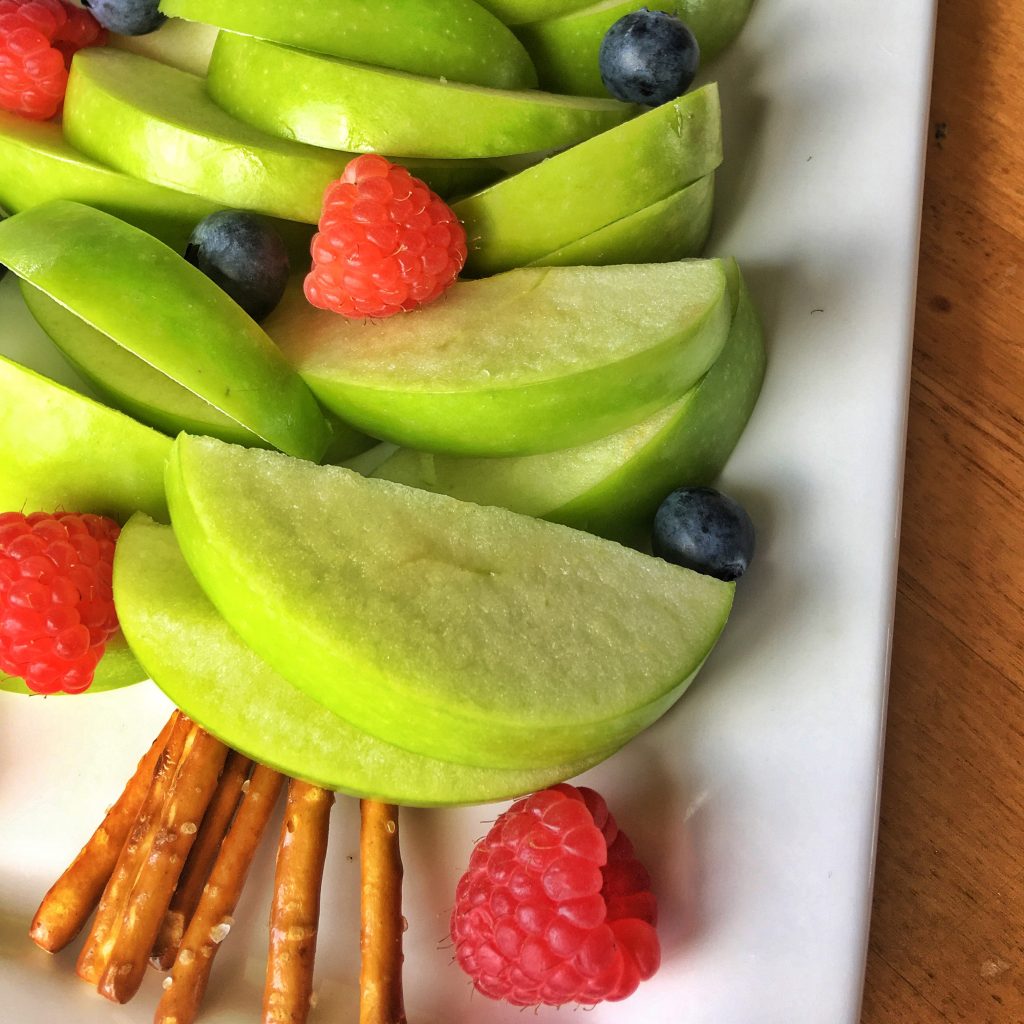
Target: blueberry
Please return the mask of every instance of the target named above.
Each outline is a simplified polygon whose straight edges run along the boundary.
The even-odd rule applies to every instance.
[[[668,561],[726,581],[736,580],[745,572],[754,554],[755,540],[754,526],[745,510],[736,501],[710,487],[685,487],[672,492],[661,504],[655,516],[653,538],[653,554]]]
[[[279,234],[263,217],[246,211],[224,210],[208,215],[193,230],[185,255],[187,260],[209,277],[226,292],[256,321],[262,320],[277,306],[285,290],[289,273],[289,261],[286,247]]]
[[[150,33],[160,27],[166,20],[166,16],[159,11],[159,0],[82,0],[84,6],[88,8],[103,27],[118,34],[136,36]]]
[[[691,31],[679,18],[661,11],[650,11],[645,8],[620,18],[605,34],[599,53],[599,63],[602,80],[611,95],[625,102],[654,106],[668,102],[684,93],[693,81],[699,67],[700,55],[698,42]]]

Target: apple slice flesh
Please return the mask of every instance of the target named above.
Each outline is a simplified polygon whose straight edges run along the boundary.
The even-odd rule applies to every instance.
[[[399,449],[372,472],[373,476],[486,505],[494,505],[616,539],[634,540],[642,530],[649,528],[658,504],[675,486],[709,484],[719,474],[740,436],[757,400],[766,361],[759,319],[732,260],[727,262],[736,301],[730,336],[712,368],[682,399],[635,427],[584,446],[559,452],[507,459],[457,458]]]
[[[610,224],[534,261],[530,266],[579,265],[610,265],[631,263],[668,262],[699,256],[706,244],[711,228],[714,203],[714,175],[710,174],[665,199]]]
[[[0,261],[23,279],[75,313],[89,325],[164,373],[275,447],[304,458],[319,459],[327,448],[331,433],[313,397],[264,332],[209,278],[153,237],[109,215],[77,203],[53,201],[0,222]]]
[[[220,207],[206,199],[133,178],[94,161],[76,150],[65,141],[59,125],[51,122],[35,122],[0,110],[0,205],[12,214],[57,198],[74,200],[99,208],[147,231],[182,252],[197,221]]]
[[[599,57],[601,43],[608,30],[619,18],[638,10],[637,0],[603,0],[592,5],[555,17],[517,26],[516,32],[533,59],[543,88],[580,95],[605,96],[609,93],[601,80]],[[702,63],[706,65],[733,41],[746,22],[753,0],[672,0],[648,5],[650,10],[661,10],[677,16],[692,30],[699,43]]]
[[[316,54],[241,35],[222,33],[215,44],[206,81],[210,96],[228,113],[274,136],[327,148],[410,157],[452,159],[476,157],[495,158],[566,147],[609,129],[630,117],[636,109],[611,98],[593,99],[539,92],[500,90],[412,74]]]
[[[717,87],[712,84],[638,117],[454,203],[453,209],[465,225],[470,244],[467,274],[483,276],[526,265],[612,223],[663,200],[715,170],[722,161],[721,112]]]
[[[166,522],[168,515],[163,490],[163,466],[171,445],[170,439],[126,416],[7,359],[0,356],[0,509],[30,512],[63,510],[104,514],[123,522],[138,509]]]
[[[77,53],[70,72],[64,110],[64,132],[69,142],[83,153],[128,175],[206,198],[212,202],[306,223],[318,222],[324,190],[340,176],[351,155],[271,137],[233,118],[210,100],[201,78],[138,55],[99,47]],[[441,195],[460,194],[494,178],[496,171],[482,161],[402,161]]]
[[[173,528],[188,563],[207,595],[239,636],[295,686],[369,734],[427,756],[467,764],[510,768],[545,767],[608,754],[659,717],[680,695],[711,650],[729,615],[734,587],[569,528],[358,475],[340,467],[315,466],[262,450],[237,448],[211,439],[180,435],[168,462],[166,483]]]
[[[285,680],[240,639],[209,601],[190,572],[170,529],[138,516],[127,525],[118,544],[114,576],[115,596],[124,630],[154,681],[181,710],[231,747],[290,776],[353,795],[409,805],[451,805],[491,801],[522,794],[571,777],[591,766],[594,759],[561,766],[518,770],[474,767],[420,756],[364,733]]]
[[[372,436],[422,450],[471,455],[511,455],[557,450],[600,438],[638,422],[676,400],[710,368],[726,341],[730,318],[725,272],[717,260],[631,266],[526,268],[484,280],[456,283],[442,300],[412,314],[378,321],[352,321],[314,308],[293,290],[266,322],[266,329],[327,408]]]
[[[333,0],[328,5],[316,0],[291,0],[286,6],[274,0],[248,0],[243,5],[235,0],[162,0],[161,9],[168,15],[212,24],[226,30],[373,65],[495,88],[530,88],[536,86],[536,73],[521,43],[501,21],[470,0],[390,0],[383,12],[379,0]]]
[[[148,678],[146,671],[141,667],[125,641],[123,634],[117,633],[107,644],[102,658],[97,666],[92,684],[84,693],[89,694],[102,693],[136,684]],[[6,675],[0,672],[0,691],[28,695],[34,694],[20,678]]]
[[[195,75],[205,76],[218,30],[216,26],[171,18],[154,31],[138,36],[131,36],[108,33],[108,45],[163,63]]]

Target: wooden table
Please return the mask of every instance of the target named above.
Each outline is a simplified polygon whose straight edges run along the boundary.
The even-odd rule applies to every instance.
[[[875,898],[862,1024],[1021,1024],[1024,1020],[1024,466],[1024,0],[940,0],[927,170],[899,579]]]

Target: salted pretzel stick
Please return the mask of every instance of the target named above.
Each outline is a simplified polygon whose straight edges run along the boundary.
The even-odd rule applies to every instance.
[[[92,926],[77,962],[77,973],[84,981],[97,985],[106,966],[110,945],[123,913],[127,896],[134,882],[141,864],[150,851],[153,835],[151,825],[159,817],[178,766],[186,740],[193,726],[186,716],[177,713],[163,754],[158,758],[157,766],[143,804],[100,900]]]
[[[359,1024],[406,1024],[402,980],[404,919],[402,913],[402,890],[403,868],[400,854],[397,806],[365,799],[360,802],[361,818],[360,855],[361,862],[360,1001]]]
[[[286,811],[279,842],[270,924],[270,944],[263,1002],[263,1024],[303,1024],[308,1016],[312,992],[313,969],[319,921],[320,891],[327,845],[329,816],[334,800],[334,793],[291,779],[288,789]]]
[[[159,759],[165,748],[178,713],[175,712],[141,760],[117,801],[109,808],[103,821],[69,866],[45,895],[30,926],[30,936],[37,945],[48,952],[57,953],[75,938],[96,906],[110,877],[147,794]]]
[[[247,790],[221,846],[198,904],[183,937],[172,972],[156,1011],[154,1024],[193,1024],[207,986],[214,957],[232,922],[231,917],[241,893],[249,868],[284,782],[284,777],[269,768],[257,766],[254,770]]]
[[[162,970],[169,970],[174,962],[185,931],[199,903],[204,888],[239,803],[245,783],[253,763],[237,751],[230,751],[215,792],[203,819],[163,921],[150,959],[152,964]]]
[[[113,933],[104,969],[97,987],[100,994],[117,1003],[127,1002],[141,985],[151,951],[185,861],[194,842],[198,828],[212,798],[229,749],[198,726],[193,726],[185,744],[180,763],[161,814],[154,821],[152,843],[128,894],[119,926]]]

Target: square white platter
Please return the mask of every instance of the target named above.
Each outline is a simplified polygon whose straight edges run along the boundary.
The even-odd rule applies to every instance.
[[[864,0],[840,5],[798,0],[759,0],[739,41],[706,75],[722,87],[726,143],[711,253],[737,255],[763,315],[769,346],[769,369],[760,403],[721,484],[746,504],[759,528],[759,548],[723,640],[690,692],[664,720],[584,779],[603,793],[651,871],[661,905],[662,970],[631,999],[587,1012],[591,1024],[851,1024],[858,1018],[869,911],[896,560],[925,131],[935,0]],[[19,1024],[134,1024],[151,1020],[161,980],[154,972],[128,1007],[108,1005],[74,977],[76,946],[52,959],[34,948],[25,933],[39,899],[93,829],[168,714],[165,699],[148,683],[126,691],[78,699],[28,699],[0,693],[0,1017]],[[500,807],[402,812],[406,886],[406,1000],[410,1021],[420,1024],[499,1024],[525,1020],[521,1012],[473,995],[447,949],[447,913],[472,843]],[[358,814],[355,802],[341,798],[335,810],[325,884],[313,1024],[356,1019],[358,964]],[[259,1018],[274,843],[267,843],[250,879],[231,935],[220,952],[201,1019],[211,1024],[240,1024]],[[0,350],[68,378],[25,312],[12,280],[0,282]],[[572,1019],[572,1009],[529,1014],[540,1021]]]

